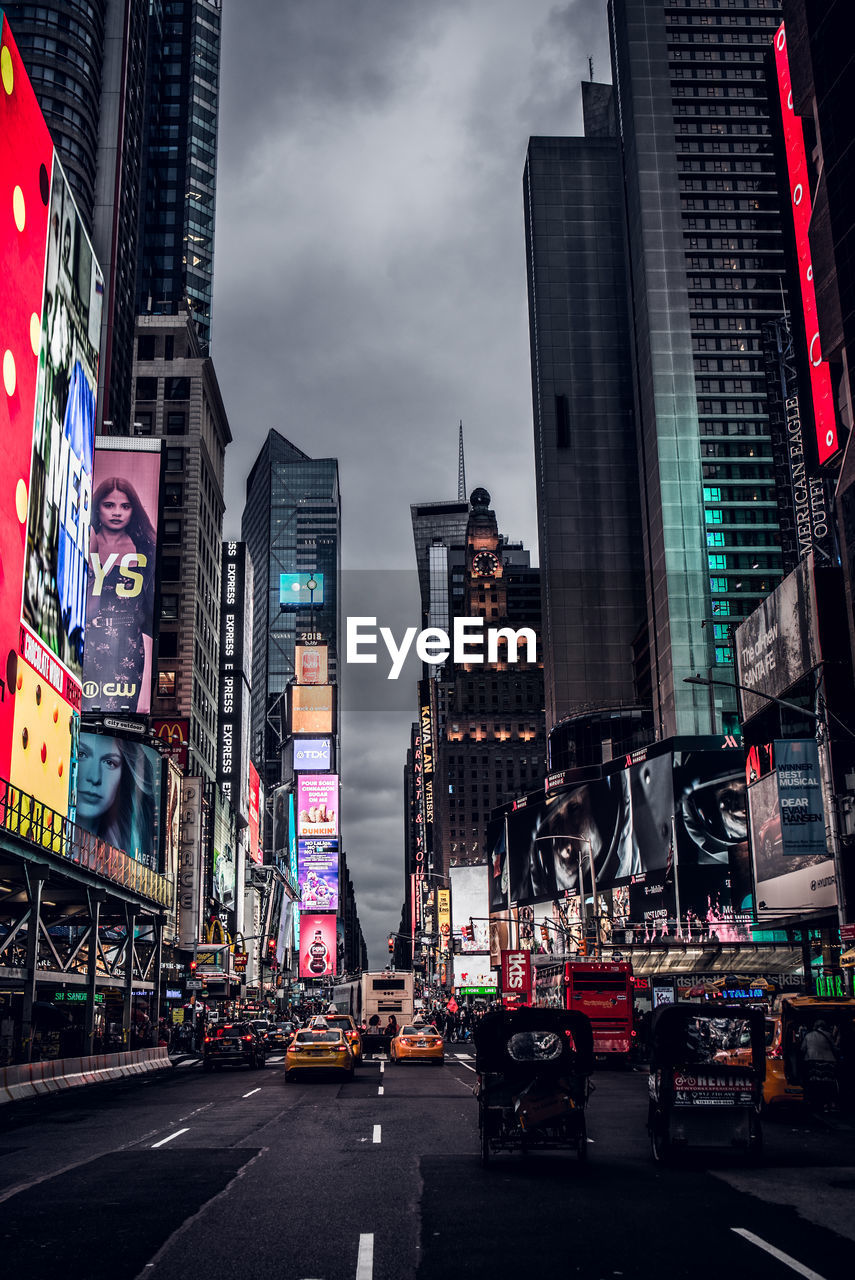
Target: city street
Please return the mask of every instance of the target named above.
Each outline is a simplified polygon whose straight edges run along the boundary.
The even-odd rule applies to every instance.
[[[853,1126],[840,1118],[787,1117],[767,1125],[764,1165],[750,1168],[737,1157],[694,1158],[674,1168],[658,1168],[650,1160],[645,1131],[647,1079],[643,1072],[598,1071],[589,1107],[589,1164],[564,1153],[498,1155],[486,1171],[479,1162],[474,1062],[467,1045],[451,1045],[445,1066],[367,1062],[352,1083],[313,1079],[286,1086],[279,1054],[258,1072],[235,1069],[204,1076],[199,1061],[188,1058],[163,1075],[7,1106],[0,1117],[0,1250],[6,1274],[35,1279],[62,1274],[65,1280],[128,1280],[140,1276],[176,1280],[197,1276],[324,1280],[517,1276],[537,1267],[579,1278],[668,1276],[689,1278],[818,1276],[830,1280],[844,1272],[855,1240]]]

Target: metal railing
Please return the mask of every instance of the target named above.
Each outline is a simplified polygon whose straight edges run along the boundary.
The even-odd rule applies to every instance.
[[[125,852],[114,847],[0,777],[0,832],[5,831],[33,846],[44,850],[167,909],[171,908],[174,892],[173,885],[166,877],[137,861]]]

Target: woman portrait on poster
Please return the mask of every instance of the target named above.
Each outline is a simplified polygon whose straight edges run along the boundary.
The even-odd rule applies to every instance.
[[[89,709],[114,710],[125,708],[129,711],[146,714],[150,706],[156,533],[135,488],[124,476],[104,479],[96,488],[92,501],[87,612],[87,628],[84,675]]]
[[[83,732],[79,742],[76,824],[153,870],[157,863],[154,770],[142,744],[129,740]]]

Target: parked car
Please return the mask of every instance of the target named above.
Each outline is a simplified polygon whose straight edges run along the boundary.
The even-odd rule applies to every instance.
[[[207,1072],[225,1065],[245,1065],[254,1069],[265,1067],[266,1051],[262,1037],[250,1022],[223,1023],[210,1028],[204,1039],[203,1046],[203,1070]]]

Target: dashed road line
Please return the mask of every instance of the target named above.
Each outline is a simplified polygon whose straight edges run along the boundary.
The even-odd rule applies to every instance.
[[[381,1125],[373,1125],[373,1136],[372,1140],[374,1144],[381,1144]]]
[[[244,1098],[252,1097],[255,1093],[262,1091],[260,1086],[241,1096]]]
[[[152,1149],[161,1147],[181,1135],[189,1131],[190,1130],[186,1127],[176,1131],[152,1145]]]
[[[820,1274],[797,1261],[745,1228],[739,1228],[733,1227],[732,1231],[766,1252],[787,1266],[807,1280],[825,1280]]]
[[[382,1085],[378,1087],[378,1096],[383,1096],[384,1094],[384,1088]]]
[[[359,1238],[359,1245],[356,1274],[356,1280],[372,1280],[373,1272],[374,1234],[361,1234]]]

